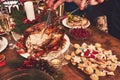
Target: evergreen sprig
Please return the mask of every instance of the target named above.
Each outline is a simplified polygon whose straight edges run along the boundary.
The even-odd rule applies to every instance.
[[[24,9],[19,10],[21,11],[14,10],[12,11],[11,16],[14,20],[15,24],[15,28],[13,30],[16,32],[21,34],[22,33],[28,28],[33,25],[35,24],[24,24],[23,21],[24,17],[26,17],[26,13],[25,13]]]
[[[63,80],[64,74],[61,70],[53,70],[53,67],[51,67],[47,73],[50,74],[55,80]],[[11,68],[17,69],[20,68],[23,65],[23,63],[26,59],[23,58],[18,58],[17,60],[13,60],[13,61],[8,62],[8,65]],[[41,66],[44,66],[44,68],[49,67],[49,65],[48,66],[45,66],[45,64],[48,64],[45,62],[45,60],[42,60],[42,62],[40,62],[41,64],[38,67],[35,66],[35,67],[31,68],[30,69],[38,69],[39,70],[45,71],[45,70],[42,70],[43,68]],[[23,67],[24,70],[24,67]],[[52,72],[51,72],[52,69]],[[42,68],[40,69],[40,68]],[[33,61],[34,62],[34,61]],[[43,63],[42,62],[43,62]],[[45,63],[44,62],[45,62]],[[44,63],[44,64],[43,63]],[[25,68],[26,69],[26,68]],[[28,68],[29,69],[29,68]],[[49,72],[50,71],[50,72]],[[54,72],[53,72],[54,71]]]

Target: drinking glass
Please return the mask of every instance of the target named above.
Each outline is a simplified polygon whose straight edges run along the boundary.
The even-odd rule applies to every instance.
[[[11,49],[13,49],[13,44],[14,46],[13,41],[14,41],[11,34],[11,29],[10,18],[9,14],[4,13],[6,14],[3,13],[1,14],[0,15],[0,25],[3,30],[4,33],[8,35],[8,41],[10,50]]]

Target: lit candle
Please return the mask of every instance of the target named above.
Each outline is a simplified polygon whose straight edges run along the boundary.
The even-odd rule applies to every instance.
[[[31,21],[35,19],[35,16],[33,4],[31,1],[28,1],[24,3],[24,7],[26,12],[27,18],[27,19]]]

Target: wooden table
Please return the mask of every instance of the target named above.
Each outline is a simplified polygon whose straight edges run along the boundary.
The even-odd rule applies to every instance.
[[[90,43],[94,44],[94,43],[98,42],[102,44],[103,48],[111,50],[110,49],[114,52],[112,53],[115,53],[119,59],[120,61],[120,45],[119,47],[120,43],[120,40],[117,39],[109,35],[108,34],[101,31],[94,27],[91,27],[92,32],[92,36],[88,39],[84,40],[75,40],[70,37],[71,43],[77,43],[81,44],[81,43],[85,42],[89,44]],[[64,67],[63,65],[62,71],[65,73],[64,80],[89,80],[88,76],[83,74],[81,71],[79,71],[72,66],[70,65],[65,65]],[[17,59],[18,53],[17,55],[15,49],[11,50],[8,48],[7,48],[0,54],[5,54],[6,58],[6,62],[8,63],[10,61]],[[115,71],[115,76],[113,76],[101,77],[100,80],[120,80],[120,76],[119,78],[120,72],[120,68],[117,68],[116,73]],[[3,67],[0,67],[0,76],[6,75],[8,73],[16,70],[17,69],[13,69],[9,68],[7,65]],[[67,27],[66,30],[68,30]]]

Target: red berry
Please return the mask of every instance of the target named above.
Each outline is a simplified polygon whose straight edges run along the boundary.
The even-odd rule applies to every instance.
[[[38,58],[39,57],[43,55],[45,53],[42,51],[38,52],[34,55],[34,56]]]
[[[24,48],[24,45],[22,43],[18,42],[17,41],[16,46],[20,48]]]
[[[11,28],[14,28],[15,26],[15,24],[11,24]]]
[[[20,54],[24,54],[25,52],[25,50],[23,49],[17,50],[17,53]]]
[[[90,50],[86,50],[84,53],[84,56],[88,57],[90,52]]]
[[[98,54],[98,52],[97,51],[93,51],[92,54]]]
[[[95,55],[91,54],[90,57],[91,58],[95,58]]]
[[[75,28],[71,30],[71,34],[77,38],[85,38],[89,36],[89,34],[88,30],[81,28]]]

